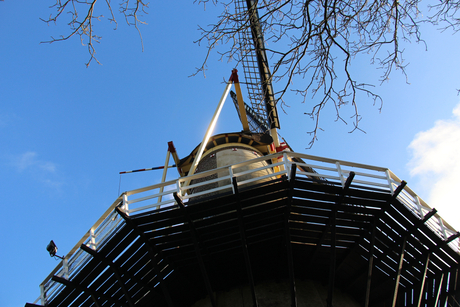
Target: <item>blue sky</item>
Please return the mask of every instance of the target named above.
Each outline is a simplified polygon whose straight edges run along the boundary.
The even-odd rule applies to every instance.
[[[119,194],[120,171],[156,166],[164,164],[168,141],[173,141],[180,157],[187,155],[201,140],[224,88],[223,80],[227,80],[235,63],[220,62],[215,55],[211,58],[206,76],[189,77],[204,58],[206,49],[193,43],[199,36],[197,25],[206,25],[215,20],[216,11],[211,5],[206,9],[191,2],[152,2],[146,20],[148,25],[142,27],[144,53],[135,28],[125,26],[120,15],[118,31],[105,21],[95,25],[103,37],[96,54],[103,65],[84,66],[89,56],[77,37],[63,43],[38,44],[42,41],[66,32],[64,23],[48,26],[39,20],[51,14],[44,1],[7,0],[0,3],[0,151],[0,190],[3,202],[3,221],[0,226],[4,238],[0,253],[0,306],[21,306],[39,297],[39,284],[58,263],[46,253],[45,247],[52,238],[59,247],[58,255],[67,253],[115,199]],[[281,117],[281,133],[295,151],[390,168],[449,222],[455,229],[460,229],[459,207],[453,192],[460,184],[460,161],[460,108],[456,89],[460,87],[460,39],[448,32],[440,33],[427,26],[423,33],[428,45],[428,52],[422,44],[405,45],[410,86],[397,70],[388,81],[379,86],[377,70],[365,60],[356,61],[353,68],[361,79],[377,85],[376,90],[385,99],[382,113],[366,99],[360,99],[361,127],[366,133],[357,131],[350,134],[351,126],[335,121],[332,107],[324,111],[319,139],[311,149],[307,149],[313,124],[303,112],[308,112],[307,105],[298,103],[298,97],[288,95],[287,102],[291,105]],[[146,172],[123,175],[121,182],[121,192],[159,182],[161,173]],[[242,130],[233,106],[228,100],[217,126],[217,132]],[[350,110],[344,108],[344,118]]]

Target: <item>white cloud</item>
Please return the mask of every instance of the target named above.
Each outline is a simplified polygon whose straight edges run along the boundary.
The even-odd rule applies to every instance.
[[[57,171],[57,167],[55,163],[39,159],[37,152],[29,151],[11,158],[11,164],[19,173],[23,173],[27,176],[30,176],[41,183],[46,186],[54,189],[58,189],[62,186],[62,182],[58,179],[59,175]]]
[[[21,172],[33,166],[35,162],[36,156],[37,154],[34,152],[27,152],[23,154],[22,154],[15,158],[14,157],[13,165],[16,166],[17,170]]]
[[[54,173],[56,170],[56,166],[54,163],[37,159],[37,154],[38,153],[29,151],[20,155],[15,158],[13,158],[13,164],[17,169],[17,170],[21,172],[27,169],[40,169],[47,172]]]
[[[460,189],[460,103],[453,111],[453,119],[438,120],[431,129],[418,133],[409,146],[412,153],[412,157],[408,164],[411,175],[419,179],[423,190],[428,197],[425,200],[430,206],[436,208],[441,216],[452,226],[458,230],[460,227],[460,201],[458,197],[457,189]]]

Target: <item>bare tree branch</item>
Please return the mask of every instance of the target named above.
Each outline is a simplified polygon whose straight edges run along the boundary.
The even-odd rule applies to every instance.
[[[49,40],[41,43],[50,43],[67,40],[74,36],[79,36],[82,44],[87,46],[90,57],[86,65],[88,67],[93,59],[100,64],[96,57],[96,50],[94,44],[100,42],[101,37],[94,33],[93,22],[96,20],[100,21],[104,16],[101,14],[95,16],[97,0],[56,0],[56,3],[49,8],[56,10],[46,19],[41,19],[47,23],[55,23],[59,20],[66,19],[66,16],[70,16],[67,22],[70,29],[70,33],[66,35],[62,35],[58,38],[53,37]],[[120,12],[124,17],[128,25],[133,25],[138,32],[142,42],[142,36],[138,25],[146,23],[139,19],[141,13],[148,13],[144,10],[148,7],[148,3],[145,3],[141,0],[124,0],[119,3],[119,8]],[[105,7],[100,10],[107,9],[111,17],[108,17],[109,22],[115,22],[115,30],[118,26],[111,4],[111,0],[105,0]]]
[[[370,56],[371,60],[382,72],[380,82],[387,81],[395,68],[406,75],[401,42],[423,42],[419,26],[425,22],[444,25],[442,29],[459,30],[459,2],[443,0],[438,4],[430,7],[431,17],[423,18],[418,6],[422,5],[422,0],[291,0],[282,1],[274,0],[259,0],[257,4],[267,47],[266,51],[272,62],[273,80],[278,88],[278,104],[285,105],[283,98],[290,90],[303,96],[302,102],[309,105],[310,110],[304,113],[315,121],[310,146],[315,142],[320,126],[320,113],[329,102],[335,106],[337,120],[345,121],[338,112],[344,105],[351,105],[354,111],[352,131],[359,130],[360,117],[358,110],[358,93],[364,93],[381,108],[383,101],[370,84],[359,82],[355,77],[351,65],[358,55]],[[244,55],[235,39],[236,32],[249,29],[247,12],[236,14],[234,9],[230,9],[232,3],[240,0],[229,0],[225,2],[214,0],[213,5],[222,5],[222,12],[216,23],[201,29],[201,38],[196,42],[207,44],[208,53],[198,71],[205,70],[210,52],[218,45],[227,44],[224,52],[220,52],[221,57],[235,58],[239,62]],[[199,3],[207,4],[210,0],[203,0]]]
[[[314,127],[310,133],[312,137],[310,147],[314,143],[321,128],[320,115],[326,105],[332,104],[336,112],[336,120],[346,122],[341,113],[342,107],[351,106],[353,124],[350,132],[358,130],[361,117],[358,111],[358,104],[362,103],[362,93],[381,108],[384,103],[372,85],[356,79],[352,64],[358,55],[370,58],[370,63],[381,69],[380,82],[387,81],[394,70],[400,70],[407,80],[403,55],[403,43],[412,42],[423,42],[420,27],[424,22],[438,26],[442,31],[451,30],[455,33],[460,30],[460,0],[441,0],[430,6],[423,0],[259,0],[257,5],[266,44],[266,52],[271,62],[272,79],[278,88],[277,101],[281,107],[288,106],[284,100],[285,95],[290,92],[299,94],[307,108],[304,113],[314,120]],[[236,60],[237,65],[247,57],[240,44],[238,35],[240,31],[250,31],[249,14],[247,10],[236,12],[235,3],[246,0],[195,0],[197,4],[221,6],[222,10],[215,23],[200,28],[201,35],[196,43],[205,45],[207,49],[203,62],[195,71],[204,73],[211,54],[216,51],[221,59]],[[90,58],[87,65],[93,60],[97,61],[94,44],[102,38],[93,32],[93,22],[104,17],[96,14],[96,0],[57,0],[51,8],[55,10],[45,22],[50,23],[70,16],[69,22],[70,33],[57,38],[52,37],[48,43],[66,40],[78,34],[82,43],[87,45]],[[149,5],[141,0],[118,0],[119,9],[127,24],[135,27],[142,41],[139,25],[145,23],[139,19],[140,14],[145,13]],[[110,13],[108,20],[117,26],[110,0],[105,0],[105,7]],[[419,7],[427,7],[428,13],[424,18]]]

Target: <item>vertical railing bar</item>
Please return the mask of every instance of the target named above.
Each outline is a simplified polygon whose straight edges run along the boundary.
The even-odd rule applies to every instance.
[[[386,174],[389,186],[391,193],[392,196],[394,192],[394,189],[392,179],[388,168],[385,172]]]
[[[415,203],[417,207],[418,212],[420,213],[420,217],[423,217],[424,216],[421,203],[420,202],[418,195],[415,195]]]

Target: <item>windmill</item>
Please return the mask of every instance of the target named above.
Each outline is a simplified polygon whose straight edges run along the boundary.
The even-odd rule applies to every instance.
[[[262,43],[242,38],[243,64],[251,105],[244,105],[236,72],[233,72],[211,123],[211,129],[233,82],[236,90],[236,105],[243,123],[243,131],[213,135],[210,128],[201,143],[185,158],[179,159],[173,144],[169,144],[164,171],[168,168],[169,154],[173,155],[180,177],[175,180],[123,192],[40,285],[41,293],[39,299],[25,306],[67,306],[71,307],[114,306],[261,306],[376,306],[459,306],[460,256],[459,233],[455,230],[389,169],[286,151],[276,142],[279,123]],[[251,36],[261,40],[254,1],[247,0]],[[244,1],[237,1],[237,10],[244,10]]]

